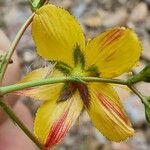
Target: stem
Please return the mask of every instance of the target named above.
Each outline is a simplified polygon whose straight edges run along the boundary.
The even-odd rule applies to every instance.
[[[20,83],[13,85],[6,86],[4,87],[0,87],[0,92],[1,96],[8,93],[16,91],[21,90],[28,88],[34,87],[36,86],[40,86],[49,84],[60,83],[68,81],[84,83],[85,82],[98,82],[111,83],[118,84],[127,85],[126,81],[117,79],[100,78],[96,77],[53,77],[51,78],[43,79],[39,80],[35,80],[28,82],[24,83]]]
[[[80,77],[82,78],[78,78],[86,82],[97,82],[110,83],[119,84],[123,85],[127,85],[128,84],[125,80],[115,79],[104,78],[94,77]]]
[[[42,150],[45,150],[44,146],[40,143],[36,137],[32,134],[24,124],[16,115],[10,107],[8,106],[7,105],[1,98],[0,101],[0,105],[7,115],[18,125],[29,138]]]
[[[32,21],[34,14],[34,12],[26,21],[20,29],[17,34],[15,38],[10,47],[6,53],[6,56],[5,56],[3,61],[0,67],[0,81],[1,83],[4,76],[5,72],[10,60],[13,53],[16,48],[16,47],[22,36],[26,30],[28,26],[29,26]]]
[[[131,85],[141,81],[142,79],[140,78],[142,78],[141,74],[138,74],[133,76],[127,80],[128,84]]]

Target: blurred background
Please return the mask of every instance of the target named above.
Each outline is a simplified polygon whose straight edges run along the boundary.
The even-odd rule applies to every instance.
[[[50,0],[51,3],[61,6],[70,11],[79,21],[85,32],[87,39],[91,38],[99,34],[108,28],[116,26],[127,26],[133,28],[138,35],[141,40],[143,50],[140,62],[136,68],[132,70],[133,74],[139,72],[145,65],[145,64],[150,62],[150,0]],[[144,112],[144,108],[137,96],[128,90],[121,87],[115,86],[124,104],[129,117],[136,131],[136,135],[125,142],[115,143],[111,142],[106,139],[96,130],[90,121],[88,116],[85,111],[80,118],[79,122],[74,127],[64,140],[54,149],[59,150],[150,150],[150,125],[146,121]],[[12,40],[15,36],[18,30],[23,23],[26,19],[31,13],[27,0],[0,0],[0,28],[4,30],[8,37]],[[35,48],[31,37],[31,33],[30,29],[28,29],[17,48],[18,55],[19,55],[22,68],[22,75],[26,74],[26,73],[40,65],[43,64],[42,59],[41,62],[35,53]],[[39,104],[38,102],[34,102],[28,98],[22,98],[24,102],[30,109],[32,114],[34,115]],[[150,95],[150,84],[146,83],[141,83],[136,86],[144,95]],[[122,77],[126,77],[129,75],[127,74]]]

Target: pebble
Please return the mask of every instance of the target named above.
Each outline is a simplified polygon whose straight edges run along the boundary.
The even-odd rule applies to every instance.
[[[96,15],[98,16],[89,16],[86,18],[85,18],[83,23],[87,26],[89,27],[96,28],[101,26],[102,22],[101,18],[99,17],[101,16]]]
[[[124,142],[117,143],[113,142],[111,145],[113,150],[134,150],[131,146]]]
[[[36,56],[35,52],[27,50],[24,50],[23,57],[23,58],[26,63],[30,63],[35,60]]]
[[[129,146],[130,144],[133,148],[133,150],[149,150],[150,147],[148,146],[145,135],[143,131],[136,131],[136,133],[133,137],[128,140]]]
[[[108,141],[96,128],[94,129],[93,130],[93,131],[95,135],[95,137],[101,145],[104,145],[108,143]]]
[[[145,96],[150,96],[150,83],[142,82],[140,83],[138,83],[137,87],[140,92]]]
[[[126,25],[127,20],[128,18],[128,14],[126,9],[122,8],[119,9],[119,10],[113,13],[114,12],[110,12],[107,16],[102,19],[102,25],[106,27],[118,26],[122,25]]]
[[[150,15],[148,15],[147,19],[146,19],[144,24],[145,28],[148,32],[149,34],[150,32]]]
[[[144,0],[148,7],[150,10],[150,0]]]
[[[131,122],[135,125],[133,126],[139,127],[143,125],[146,121],[145,114],[144,106],[143,105],[140,101],[138,97],[134,95],[131,95],[130,98],[129,98],[125,101],[124,102],[125,109],[128,115],[131,120]]]
[[[74,1],[70,0],[58,0],[56,1],[51,1],[51,3],[64,8],[67,9],[68,9],[73,5]]]
[[[18,31],[21,26],[25,21],[29,15],[30,13],[30,8],[29,10],[25,10],[21,11],[21,8],[19,8],[15,6],[13,7],[7,8],[7,12],[4,17],[4,21],[5,21],[7,27],[7,31],[10,37],[10,38],[14,38],[14,37]],[[12,20],[13,17],[13,22]]]
[[[71,10],[72,14],[78,19],[80,20],[80,18],[86,9],[86,4],[82,2],[76,6],[72,9]]]
[[[143,57],[150,60],[150,38],[149,40],[147,36],[147,39],[143,40],[142,43],[143,51],[142,52],[142,56],[145,56]]]
[[[73,5],[73,1],[71,0],[62,0],[64,1],[60,1],[62,2],[60,3],[62,7],[68,9]]]
[[[148,14],[148,9],[147,5],[143,2],[141,2],[136,6],[134,7],[131,13],[129,18],[130,18],[131,21],[136,22],[141,22],[145,20]]]

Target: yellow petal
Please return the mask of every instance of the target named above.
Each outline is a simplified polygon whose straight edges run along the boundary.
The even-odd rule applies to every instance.
[[[77,44],[83,51],[85,46],[85,42],[83,32],[78,23],[73,16],[69,14],[69,12],[63,9],[51,4],[44,6],[38,10],[37,11],[33,20],[32,29],[32,35],[34,40],[37,47],[37,51],[40,56],[49,60],[57,60],[62,61],[69,64],[73,64],[73,58],[72,53]]]
[[[132,128],[127,116],[126,115],[122,105],[119,99],[119,98],[112,87],[108,84],[104,84],[92,83],[89,86],[89,90],[91,97],[89,108],[87,108],[88,113],[97,129],[106,137],[110,140],[115,141],[120,141],[125,140],[130,137],[133,136],[134,132],[134,131]]]
[[[58,103],[56,103],[53,101],[48,101],[43,104],[38,110],[34,124],[34,131],[36,136],[45,146],[46,147],[51,147],[58,143],[67,133],[74,124],[76,120],[79,116],[83,107],[83,104],[78,93],[76,92],[71,98],[66,101]]]
[[[35,99],[42,100],[53,100],[56,96],[60,94],[61,88],[63,87],[63,83],[59,83],[55,84],[52,84],[41,86],[31,88],[15,92],[15,94],[21,95],[28,96]],[[19,83],[22,83],[31,81],[45,78],[52,77],[63,76],[63,74],[58,71],[58,70],[47,67],[43,68],[37,69],[27,74]]]
[[[131,29],[122,27],[118,27],[109,30],[101,34],[89,42],[86,48],[86,52],[85,57],[86,55],[86,61],[88,66],[95,64],[99,67],[100,75],[102,77],[114,77],[118,76],[127,71],[136,64],[136,63],[139,59],[141,52],[141,46],[138,38],[134,31]]]

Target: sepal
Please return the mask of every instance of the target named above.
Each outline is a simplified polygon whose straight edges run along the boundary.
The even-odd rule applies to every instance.
[[[48,0],[31,0],[29,1],[32,11],[35,11],[44,5],[47,1]]]

